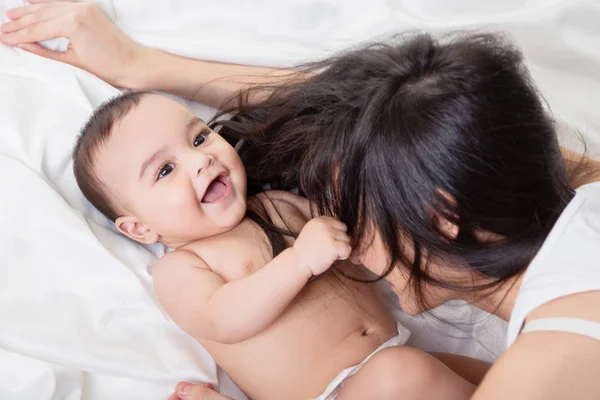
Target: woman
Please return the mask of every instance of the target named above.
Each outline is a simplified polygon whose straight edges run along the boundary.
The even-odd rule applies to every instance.
[[[563,162],[552,124],[523,68],[519,52],[489,38],[457,41],[458,45],[443,45],[421,36],[397,54],[394,47],[375,48],[362,54],[352,53],[316,66],[330,69],[279,87],[273,92],[256,90],[231,122],[222,122],[224,134],[250,137],[260,130],[272,145],[292,145],[298,157],[269,155],[268,163],[256,163],[255,177],[266,176],[299,185],[321,212],[332,214],[346,222],[356,247],[356,260],[390,281],[406,312],[417,313],[451,299],[464,299],[509,321],[509,348],[485,378],[473,398],[547,399],[560,398],[600,398],[600,386],[595,378],[600,368],[600,345],[594,332],[600,324],[600,276],[589,260],[599,256],[596,244],[600,238],[598,221],[600,198],[598,184],[586,185],[575,194],[572,187],[599,179],[591,162],[583,175],[571,153]],[[187,59],[138,46],[123,35],[92,5],[52,2],[18,10],[9,15],[15,21],[2,27],[4,44],[22,44],[25,50],[82,67],[118,86],[168,91],[225,109],[232,95],[251,84],[266,84],[286,74],[262,68],[224,65]],[[71,38],[71,48],[64,54],[50,52],[30,43],[62,35]],[[355,65],[374,67],[366,76],[349,76]],[[264,157],[259,145],[245,147],[246,157]],[[106,49],[101,56],[84,51],[92,42]],[[200,386],[178,387],[178,392],[190,395]],[[346,97],[340,85],[354,94],[364,90],[362,98]],[[64,19],[85,21],[65,29]],[[227,77],[255,75],[240,82]],[[352,115],[356,103],[361,112]],[[331,70],[341,79],[326,75]],[[322,136],[325,126],[332,133]],[[146,71],[145,64],[158,66]],[[402,69],[404,58],[410,66]]]

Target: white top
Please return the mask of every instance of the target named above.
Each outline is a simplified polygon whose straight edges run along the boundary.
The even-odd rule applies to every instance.
[[[507,341],[508,348],[515,341],[528,314],[540,306],[558,298],[572,294],[596,290],[600,290],[600,181],[579,187],[576,194],[558,219],[539,252],[525,272],[508,326]]]
[[[538,331],[544,331],[567,332],[574,333],[598,340],[600,341],[600,324],[599,322],[576,318],[554,317],[552,318],[541,318],[530,321],[526,323],[521,332],[522,333]]]

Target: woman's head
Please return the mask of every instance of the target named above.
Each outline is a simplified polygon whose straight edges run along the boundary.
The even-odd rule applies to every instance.
[[[374,45],[344,54],[314,65],[312,76],[306,80],[277,89],[270,98],[255,106],[242,105],[233,121],[222,123],[222,132],[227,138],[245,134],[250,142],[243,154],[250,177],[266,177],[298,185],[307,197],[316,203],[320,212],[337,217],[347,224],[359,259],[374,272],[385,274],[393,269],[397,291],[402,292],[408,279],[421,307],[437,301],[430,296],[422,296],[420,291],[426,284],[430,295],[433,287],[451,289],[474,286],[463,280],[470,275],[483,278],[486,286],[505,281],[523,271],[537,251],[563,208],[573,195],[558,145],[554,125],[525,67],[521,53],[502,36],[460,34],[437,40],[428,35],[419,35],[391,43]]]
[[[243,219],[246,209],[246,177],[244,167],[235,150],[185,107],[167,97],[147,92],[133,92],[112,99],[98,108],[83,129],[74,151],[74,170],[76,179],[83,193],[93,205],[114,222],[120,231],[131,238],[144,243],[153,243],[159,240],[173,247],[190,241],[224,232],[234,227]]]

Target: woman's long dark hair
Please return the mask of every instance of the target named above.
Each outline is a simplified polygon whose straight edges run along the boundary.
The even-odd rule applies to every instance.
[[[298,187],[317,207],[320,213],[335,216],[347,224],[354,248],[369,245],[366,226],[372,222],[379,233],[391,258],[390,268],[399,267],[409,272],[421,306],[426,307],[422,289],[424,282],[455,289],[473,289],[470,285],[433,278],[420,255],[447,261],[450,267],[467,269],[490,279],[477,289],[492,287],[508,280],[524,270],[538,251],[561,212],[574,194],[558,143],[554,123],[531,79],[520,52],[501,34],[455,34],[437,40],[424,33],[362,48],[304,67],[301,80],[296,75],[287,83],[256,88],[260,93],[272,93],[257,104],[246,101],[253,91],[243,93],[231,119],[222,114],[210,123],[231,143],[244,137],[245,143],[240,152],[250,179],[275,183],[282,187]],[[459,226],[459,233],[455,239],[441,233],[433,221],[432,215],[437,215]],[[401,243],[408,243],[411,248],[405,252]]]

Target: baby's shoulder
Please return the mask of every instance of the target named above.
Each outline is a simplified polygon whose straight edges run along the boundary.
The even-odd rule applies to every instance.
[[[273,223],[278,226],[284,228],[288,228],[297,234],[311,217],[309,201],[305,198],[288,192],[271,190],[263,192],[256,195],[249,199],[249,208],[255,205],[263,208]]]
[[[187,245],[168,252],[158,259],[156,266],[163,269],[167,266],[170,267],[175,266],[185,268],[189,267],[200,268],[208,268],[208,266],[204,260],[191,248]]]
[[[192,251],[180,248],[164,254],[155,264],[152,271],[153,282],[155,289],[159,288],[168,292],[177,283],[185,282],[189,277],[190,273],[194,273],[196,269],[211,270],[201,257],[199,257]]]

